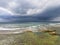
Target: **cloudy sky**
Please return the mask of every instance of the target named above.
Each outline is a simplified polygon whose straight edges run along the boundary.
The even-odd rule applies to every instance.
[[[42,21],[60,21],[60,0],[0,0],[0,22],[36,22],[39,21],[37,22]]]

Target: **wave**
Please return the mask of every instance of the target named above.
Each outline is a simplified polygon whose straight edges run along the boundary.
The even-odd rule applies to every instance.
[[[49,23],[51,24],[45,24],[33,25],[28,24],[30,25],[28,25],[24,24],[26,25],[14,24],[4,24],[0,25],[0,31],[5,31],[3,32],[10,31],[14,33],[21,33],[28,30],[34,32],[36,32],[40,30],[45,30],[49,29],[53,27],[60,27],[60,22],[59,24],[55,24]]]

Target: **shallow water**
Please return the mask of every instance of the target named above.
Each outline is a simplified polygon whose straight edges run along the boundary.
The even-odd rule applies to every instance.
[[[7,31],[15,31],[13,30],[17,31],[16,30],[18,31],[13,33],[23,32],[25,30],[30,30],[34,32],[38,31],[40,29],[41,30],[54,29],[56,29],[59,33],[60,31],[59,32],[60,27],[60,23],[47,23],[35,22],[31,22],[27,23],[16,23],[4,24],[0,24],[0,32],[1,30],[5,32],[5,31],[9,32]]]

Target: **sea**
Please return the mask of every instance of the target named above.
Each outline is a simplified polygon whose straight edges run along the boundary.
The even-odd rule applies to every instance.
[[[28,22],[26,23],[0,23],[0,32],[1,30],[4,31],[9,31],[20,30],[22,32],[26,30],[30,30],[34,32],[37,32],[37,30],[42,29],[40,30],[49,28],[49,26],[53,26],[57,25],[60,26],[60,23],[55,23],[43,22]]]
[[[31,26],[36,27],[39,25],[43,24],[44,23],[36,22],[29,22],[27,23],[0,23],[0,30],[14,30],[21,29],[19,30],[24,29],[29,27],[33,27]]]

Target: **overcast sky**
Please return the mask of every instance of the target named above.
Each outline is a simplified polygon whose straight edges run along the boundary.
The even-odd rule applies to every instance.
[[[60,0],[0,0],[0,22],[6,22],[19,21],[19,22],[22,21],[29,20],[32,21],[30,20],[35,21],[41,21],[41,20],[45,21],[49,20],[47,21],[60,21]],[[21,18],[22,15],[24,18]],[[30,16],[35,16],[33,17],[29,17]],[[13,17],[11,16],[15,16],[15,18]],[[26,15],[27,17],[25,17]]]

